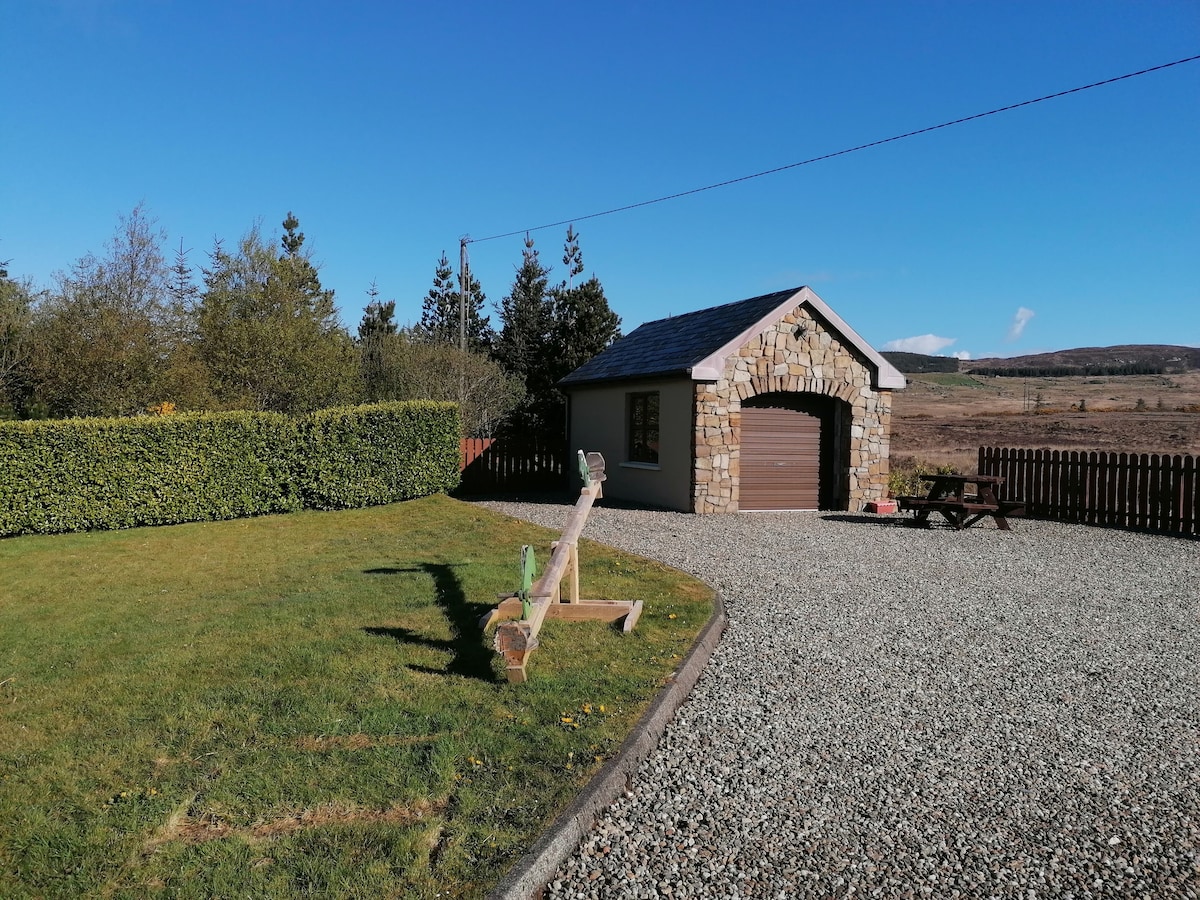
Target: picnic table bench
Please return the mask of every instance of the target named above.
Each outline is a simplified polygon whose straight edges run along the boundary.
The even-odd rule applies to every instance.
[[[987,516],[991,516],[1000,530],[1011,530],[1006,517],[1024,513],[1024,503],[1019,501],[1000,501],[995,494],[1005,479],[1000,476],[941,474],[921,476],[921,480],[931,482],[927,496],[902,496],[896,498],[901,509],[915,512],[913,524],[928,527],[930,513],[936,511],[945,517],[954,528],[959,530],[969,527]],[[967,485],[975,485],[974,494],[966,493]]]

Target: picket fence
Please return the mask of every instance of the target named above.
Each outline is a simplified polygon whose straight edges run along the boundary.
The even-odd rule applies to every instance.
[[[980,447],[978,457],[978,473],[1004,477],[1000,500],[1024,500],[1026,516],[1055,520],[1193,536],[1200,534],[1200,483],[1198,457],[1190,455],[1140,454]]]
[[[554,441],[539,437],[504,437],[500,438],[468,438],[461,441],[460,461],[462,474],[459,492],[466,494],[507,493],[517,491],[557,491],[567,488],[566,449],[565,440]]]

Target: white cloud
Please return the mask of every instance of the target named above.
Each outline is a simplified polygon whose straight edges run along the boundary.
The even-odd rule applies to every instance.
[[[882,350],[887,351],[907,352],[928,355],[935,355],[941,350],[955,343],[956,338],[948,338],[930,334],[894,340],[883,345]]]
[[[1020,306],[1014,315],[1005,340],[1012,341],[1017,340],[1022,334],[1028,321],[1035,316],[1035,312],[1022,306]]]
[[[971,356],[970,352],[965,350],[960,350],[962,351],[957,351],[951,354],[952,357],[961,360],[970,360]]]

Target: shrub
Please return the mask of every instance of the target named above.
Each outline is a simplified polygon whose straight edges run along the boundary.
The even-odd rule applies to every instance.
[[[305,505],[312,508],[334,509],[370,506],[452,490],[459,482],[460,425],[457,406],[447,402],[411,401],[322,410],[303,417],[299,422],[302,449],[305,460],[301,488]]]
[[[921,476],[937,474],[958,474],[958,467],[947,464],[935,464],[928,461],[908,457],[895,460],[889,472],[888,481],[889,496],[894,498],[901,496],[915,496],[924,495],[929,487],[921,481]]]
[[[96,530],[233,518],[291,511],[305,507],[334,508],[380,504],[453,489],[458,479],[458,415],[454,404],[397,403],[368,407],[327,410],[298,419],[270,412],[191,413],[135,418],[0,422],[0,535]]]
[[[296,509],[301,504],[289,473],[294,469],[295,424],[284,415],[266,413],[231,412],[120,419],[81,419],[0,423],[0,534],[95,530],[229,518]]]

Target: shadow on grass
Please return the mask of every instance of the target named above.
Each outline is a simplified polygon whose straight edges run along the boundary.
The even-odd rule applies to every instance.
[[[492,605],[468,602],[460,581],[454,573],[455,565],[426,563],[414,568],[377,568],[365,570],[365,574],[382,575],[425,573],[434,580],[435,600],[450,623],[453,636],[450,640],[431,638],[411,629],[400,627],[364,627],[366,633],[392,639],[399,643],[425,646],[451,653],[451,659],[445,669],[414,665],[409,666],[411,670],[432,674],[454,674],[490,682],[497,681],[493,668],[494,654],[479,626],[479,620]]]

